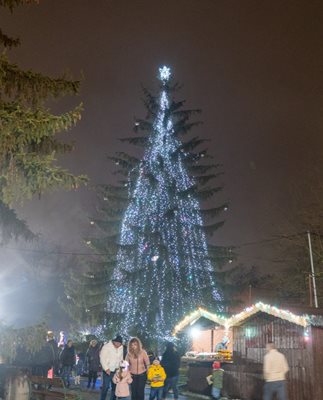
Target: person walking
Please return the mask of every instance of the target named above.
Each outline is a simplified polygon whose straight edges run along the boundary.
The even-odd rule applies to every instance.
[[[60,356],[61,366],[62,364],[62,370],[61,374],[65,384],[67,388],[68,387],[70,386],[70,379],[71,373],[75,364],[76,359],[75,354],[75,350],[73,344],[73,340],[69,339]]]
[[[102,375],[103,379],[100,400],[106,400],[106,396],[111,383],[111,393],[110,400],[116,400],[115,391],[116,386],[113,380],[114,375],[120,364],[123,359],[123,354],[122,337],[118,334],[114,339],[104,344],[100,352],[100,361],[102,368]]]
[[[265,382],[264,389],[264,393],[263,400],[271,400],[276,392],[278,400],[287,400],[286,385],[286,374],[289,370],[288,364],[286,359],[284,355],[277,350],[273,342],[268,342],[266,346],[267,353],[264,358],[264,363],[263,370]]]
[[[97,340],[94,339],[90,341],[90,344],[86,354],[86,365],[88,369],[88,381],[87,386],[88,390],[91,386],[91,382],[92,384],[92,389],[95,389],[96,381],[97,381],[97,377],[100,365],[100,347],[97,341]]]
[[[128,348],[128,352],[125,360],[129,362],[129,370],[132,376],[133,381],[131,385],[131,400],[144,400],[144,396],[145,386],[147,378],[147,370],[150,365],[149,359],[147,354],[145,350],[143,349],[141,341],[135,337],[129,341]]]
[[[165,370],[166,374],[166,379],[162,397],[164,399],[166,399],[167,393],[172,389],[173,391],[174,399],[178,399],[179,395],[178,390],[178,385],[180,362],[180,356],[175,347],[174,343],[170,342],[167,342],[165,351],[162,356],[161,364]]]

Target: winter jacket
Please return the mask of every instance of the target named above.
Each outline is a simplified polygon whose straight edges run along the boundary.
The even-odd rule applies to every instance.
[[[213,388],[222,389],[223,385],[223,378],[224,370],[222,369],[214,369],[212,373],[212,379],[211,377],[212,386]]]
[[[103,346],[100,352],[100,362],[104,371],[108,369],[112,372],[114,372],[120,365],[121,360],[122,362],[123,356],[123,346],[121,346],[117,348],[113,345],[112,341],[110,341]]]
[[[47,342],[47,343],[51,351],[52,355],[52,366],[56,367],[58,365],[59,357],[59,351],[57,342],[53,339],[52,339]]]
[[[151,380],[151,387],[155,388],[164,386],[164,382],[166,378],[166,374],[164,368],[160,365],[154,365],[154,364],[149,367],[147,377],[150,382]]]
[[[63,367],[66,366],[74,366],[75,364],[75,351],[74,346],[69,347],[66,345],[62,352],[60,356],[60,360]]]
[[[129,364],[129,371],[134,375],[138,375],[142,374],[147,371],[147,369],[150,365],[148,356],[145,350],[141,350],[141,351],[136,359],[132,354],[128,353],[126,358],[126,362],[127,360]]]
[[[168,378],[174,377],[179,375],[180,360],[180,356],[176,350],[166,350],[162,356],[161,364],[164,368]]]
[[[77,376],[81,376],[83,374],[84,370],[84,363],[82,359],[81,358],[77,358],[79,359],[76,362],[75,368],[75,372]]]
[[[132,379],[131,375],[129,371],[124,371],[123,370],[121,380],[119,376],[119,372],[118,372],[114,375],[112,380],[116,385],[115,394],[118,398],[121,397],[129,397],[130,395],[129,384],[132,383]]]
[[[49,342],[45,342],[41,349],[33,355],[33,363],[32,361],[33,366],[43,366],[48,368],[49,369],[54,365],[55,357],[55,355]]]
[[[99,370],[100,364],[100,348],[98,344],[95,347],[91,346],[88,349],[86,355],[86,359],[87,367],[89,371],[97,372]]]
[[[285,376],[289,369],[287,361],[284,355],[275,349],[272,349],[265,355],[264,360],[264,376],[265,380],[270,382],[275,381],[281,381],[286,379],[286,376]]]

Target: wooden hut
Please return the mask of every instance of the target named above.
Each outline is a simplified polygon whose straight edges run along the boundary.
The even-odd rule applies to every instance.
[[[228,329],[232,329],[233,341],[233,363],[222,365],[225,370],[224,387],[224,394],[234,398],[250,400],[262,400],[263,382],[262,371],[265,348],[267,341],[273,341],[281,352],[285,354],[290,368],[288,376],[288,392],[290,400],[323,400],[323,382],[321,375],[323,368],[323,310],[311,309],[298,309],[293,312],[281,309],[260,302],[249,307],[237,314],[222,320],[222,324]],[[203,373],[197,375],[206,376],[210,371],[210,365],[202,364]],[[199,368],[198,363],[193,367],[195,371]]]

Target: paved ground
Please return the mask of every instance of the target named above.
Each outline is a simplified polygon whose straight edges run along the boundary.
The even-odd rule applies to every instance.
[[[82,391],[82,398],[85,400],[99,400],[100,390],[101,381],[99,379],[97,382],[96,387],[94,390],[86,388],[87,382],[87,378],[81,378],[81,385],[75,388]],[[207,396],[202,395],[198,395],[190,392],[180,391],[179,400],[210,400],[211,398]],[[149,394],[150,388],[147,386],[145,390],[145,400],[149,400]],[[167,396],[167,400],[173,400],[173,396],[171,393]],[[107,400],[109,400],[110,396],[110,391],[107,396]],[[223,397],[222,400],[230,400]],[[74,390],[74,386],[70,389]],[[240,400],[238,399],[231,399],[234,400]]]

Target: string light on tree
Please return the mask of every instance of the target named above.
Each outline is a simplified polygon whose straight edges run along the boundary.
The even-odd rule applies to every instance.
[[[207,242],[197,194],[195,177],[189,174],[186,165],[201,158],[201,152],[182,151],[183,144],[179,138],[183,125],[187,120],[189,113],[184,111],[182,116],[171,94],[171,72],[170,67],[164,66],[159,69],[159,77],[161,88],[159,96],[155,98],[151,97],[149,107],[157,110],[149,124],[150,128],[143,157],[133,170],[136,180],[129,186],[128,199],[129,203],[123,218],[111,293],[107,303],[108,311],[113,314],[122,313],[120,332],[158,338],[170,336],[175,323],[187,312],[208,302],[215,308],[221,303],[221,297],[216,287],[214,276],[214,268],[209,259]]]

